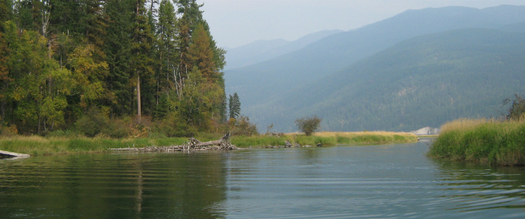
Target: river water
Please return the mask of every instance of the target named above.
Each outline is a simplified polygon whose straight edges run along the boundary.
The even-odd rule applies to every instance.
[[[365,146],[343,146],[316,148],[254,149],[229,152],[139,154],[120,153],[112,154],[46,156],[15,160],[0,160],[0,218],[412,218],[525,218],[525,169],[521,167],[501,167],[434,160],[424,156],[431,141],[426,140],[412,144]]]

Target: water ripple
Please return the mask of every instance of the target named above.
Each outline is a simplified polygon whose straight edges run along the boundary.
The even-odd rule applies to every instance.
[[[516,218],[525,218],[525,168],[492,168],[488,166],[431,160],[423,155],[427,147],[419,143],[393,146],[306,148],[275,150],[249,150],[232,153],[194,154],[125,154],[40,157],[19,161],[0,161],[0,211],[8,218],[47,218],[51,217],[116,218],[445,218],[477,218],[481,217]]]

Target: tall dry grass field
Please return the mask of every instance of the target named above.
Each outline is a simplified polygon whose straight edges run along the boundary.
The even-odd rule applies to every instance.
[[[317,132],[312,135],[314,136],[308,136],[315,140],[327,142],[333,144],[381,144],[396,143],[400,143],[417,142],[417,136],[411,133],[397,132],[374,131],[372,132]],[[285,136],[289,136],[295,139],[299,139],[307,137],[300,133],[289,133]]]
[[[498,165],[525,165],[525,120],[523,119],[508,121],[501,121],[490,119],[478,119],[474,120],[464,119],[459,119],[445,124],[442,126],[440,134],[429,149],[428,156],[439,158],[487,163]]]

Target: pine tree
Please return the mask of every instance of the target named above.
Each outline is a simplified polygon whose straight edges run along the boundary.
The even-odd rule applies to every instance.
[[[158,51],[157,50],[157,55],[159,62],[156,74],[156,111],[160,110],[163,115],[166,115],[166,104],[160,103],[168,97],[171,90],[174,89],[176,65],[177,65],[176,34],[176,30],[177,20],[174,7],[169,0],[162,0],[159,7],[159,10],[156,34]]]
[[[75,35],[83,33],[83,28],[85,24],[80,20],[86,16],[84,8],[86,0],[76,1],[54,0],[50,2],[50,24],[52,28],[52,32],[57,33],[63,33],[67,35]]]
[[[149,82],[147,78],[153,74],[152,66],[150,65],[153,61],[149,55],[152,48],[152,41],[153,37],[151,33],[151,28],[148,21],[147,13],[145,9],[145,0],[136,0],[135,5],[134,27],[132,48],[131,51],[132,57],[131,57],[134,74],[132,80],[131,78],[132,83],[136,85],[137,115],[140,123],[142,113],[141,84]]]
[[[191,58],[189,53],[190,47],[192,43],[192,36],[197,24],[202,20],[202,11],[199,10],[203,5],[197,4],[195,0],[175,0],[178,7],[177,13],[182,15],[178,23],[178,37],[179,59],[179,63],[177,67],[176,79],[175,88],[180,99],[183,95],[183,89],[185,86],[185,81],[188,77],[188,73],[192,70],[193,67]]]
[[[3,32],[4,30],[4,23],[7,21],[12,20],[13,13],[12,12],[13,4],[12,0],[0,0],[0,32]]]
[[[19,29],[24,30],[36,30],[33,20],[33,13],[32,15],[33,3],[29,0],[21,0],[23,1],[18,1],[15,3],[14,12],[14,16],[16,21],[16,25]]]
[[[107,0],[104,6],[104,12],[108,17],[109,20],[103,47],[109,69],[109,74],[106,78],[105,83],[109,90],[115,95],[107,104],[111,109],[111,114],[117,116],[133,114],[133,88],[130,82],[132,75],[131,54],[132,40],[130,36],[133,31],[133,20],[135,4],[134,0]]]
[[[91,101],[95,104],[99,105],[103,103],[110,102],[114,99],[114,94],[108,88],[104,81],[109,74],[108,67],[106,60],[106,55],[104,51],[106,31],[109,21],[109,17],[103,12],[104,8],[105,0],[84,0],[84,16],[81,20],[84,25],[83,32],[85,39],[71,54],[75,56],[75,60],[71,63],[77,67],[72,69],[77,77],[77,82],[80,86],[81,94],[80,103],[85,112],[89,106]]]
[[[204,29],[203,25],[199,24],[194,32],[192,39],[192,43],[188,51],[191,62],[190,66],[194,66],[198,67],[202,74],[205,79],[210,83],[216,82],[218,75],[215,68],[214,57],[213,58],[214,53],[210,45],[210,40],[207,33]]]
[[[234,95],[230,95],[229,100],[229,114],[230,118],[237,119],[240,114],[240,106],[241,104],[238,96],[237,93],[234,93]]]

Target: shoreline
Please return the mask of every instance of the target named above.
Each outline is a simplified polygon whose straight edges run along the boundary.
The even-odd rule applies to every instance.
[[[525,121],[501,121],[482,119],[473,120],[465,119],[460,119],[445,124],[441,127],[442,132],[434,141],[426,155],[433,158],[471,162],[484,163],[492,165],[505,166],[525,166]]]
[[[130,138],[124,139],[76,137],[52,137],[30,136],[13,136],[0,138],[0,150],[23,154],[27,154],[31,156],[38,156],[68,154],[99,153],[108,153],[112,152],[112,148],[135,148],[158,147],[166,147],[187,144],[188,138],[179,137],[175,138]],[[229,141],[239,149],[250,148],[285,147],[288,145],[300,145],[301,147],[309,145],[315,147],[318,143],[322,146],[349,145],[358,145],[404,143],[417,142],[417,136],[411,133],[393,132],[320,132],[310,136],[305,136],[304,134],[292,133],[285,134],[279,137],[262,135],[246,136],[233,136]],[[200,137],[203,141],[214,140],[221,134],[204,134]]]

